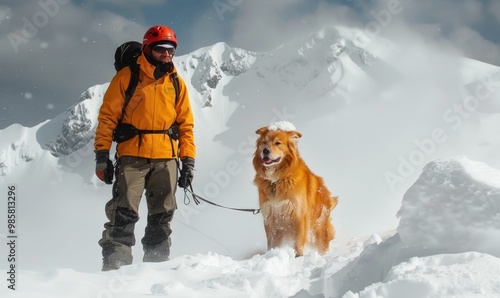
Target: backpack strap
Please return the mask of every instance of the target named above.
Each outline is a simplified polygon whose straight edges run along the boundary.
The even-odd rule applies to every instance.
[[[175,72],[171,74],[170,77],[174,87],[176,96],[175,101],[175,106],[177,106],[180,92],[179,81],[178,76],[176,72]]]
[[[118,123],[120,124],[122,122],[126,109],[127,106],[130,101],[130,100],[134,93],[139,82],[139,76],[140,68],[139,64],[135,63],[134,63],[129,66],[131,73],[129,84],[125,92],[124,104],[122,109],[122,113]]]
[[[175,158],[174,148],[173,141],[178,141],[179,137],[179,130],[178,125],[175,121],[174,123],[169,129],[169,133],[171,145],[172,153],[172,157]],[[172,82],[175,90],[175,104],[174,108],[177,107],[180,92],[179,81],[178,76],[176,72],[173,72],[170,76]],[[178,169],[179,167],[179,160],[178,155],[176,159],[177,165]]]

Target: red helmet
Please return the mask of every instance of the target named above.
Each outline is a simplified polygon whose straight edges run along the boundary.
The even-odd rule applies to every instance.
[[[158,44],[167,43],[172,43],[176,49],[177,45],[177,41],[176,36],[173,30],[166,26],[161,25],[157,25],[152,27],[148,29],[144,36],[142,46],[144,53],[150,54],[153,47]]]

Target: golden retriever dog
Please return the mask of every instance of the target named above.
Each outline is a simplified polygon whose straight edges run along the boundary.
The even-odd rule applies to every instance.
[[[322,178],[313,174],[300,156],[298,150],[298,139],[302,136],[290,122],[283,121],[274,123],[267,127],[263,127],[255,131],[259,136],[256,142],[256,150],[252,160],[256,172],[254,183],[258,187],[259,203],[263,217],[268,249],[279,247],[289,244],[293,246],[297,256],[302,256],[306,247],[318,251],[321,255],[329,251],[329,242],[335,237],[335,231],[330,219],[330,214],[337,204],[337,197],[332,197],[331,193],[325,186]]]

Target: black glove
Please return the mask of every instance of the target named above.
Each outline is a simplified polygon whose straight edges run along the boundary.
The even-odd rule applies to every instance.
[[[194,170],[195,160],[192,158],[190,158],[189,157],[182,160],[182,168],[180,172],[180,176],[178,182],[178,186],[182,188],[186,188],[190,186],[192,181],[194,177]]]
[[[110,151],[106,150],[95,151],[96,157],[96,167],[95,171],[96,175],[99,179],[107,184],[112,184],[113,180],[114,168],[113,164],[109,158],[109,152]]]

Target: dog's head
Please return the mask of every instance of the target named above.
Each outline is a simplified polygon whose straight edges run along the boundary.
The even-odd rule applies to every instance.
[[[253,160],[253,163],[256,170],[262,176],[263,172],[271,173],[275,176],[280,174],[280,171],[288,169],[297,161],[299,156],[298,149],[298,140],[302,135],[302,134],[294,130],[271,129],[268,127],[263,127],[255,131],[259,136],[256,142],[256,149]]]

